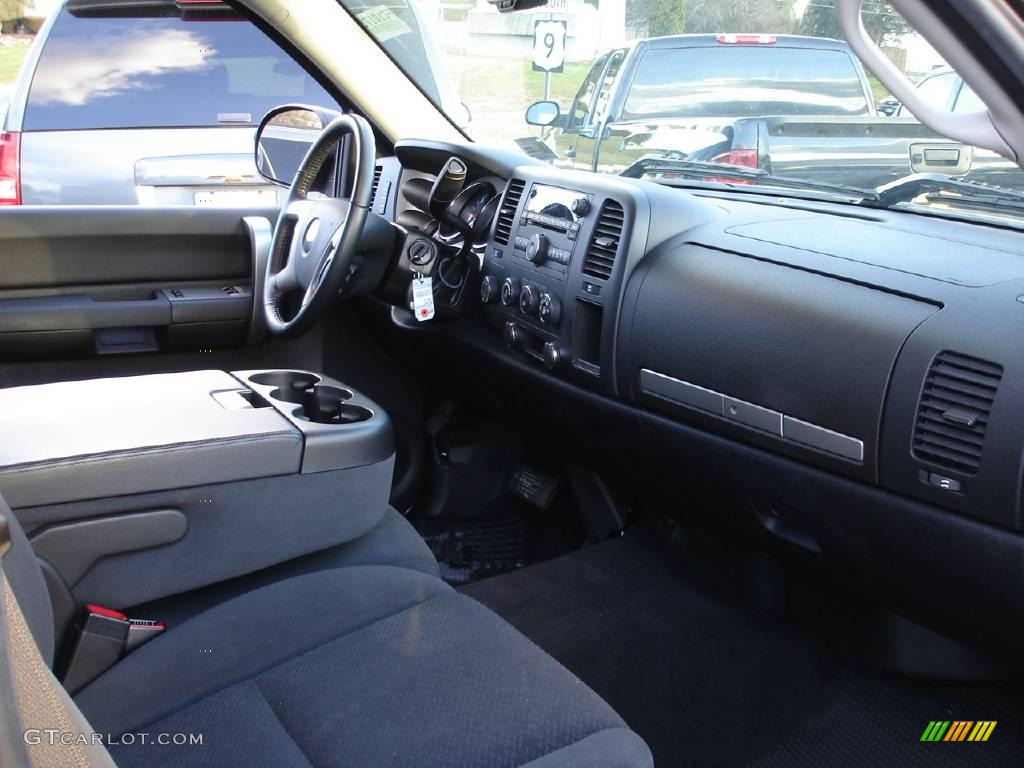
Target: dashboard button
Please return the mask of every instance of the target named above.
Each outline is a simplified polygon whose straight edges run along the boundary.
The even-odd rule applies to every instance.
[[[538,313],[540,321],[546,325],[557,326],[561,319],[561,315],[562,311],[561,302],[558,297],[550,293],[545,292],[540,297]]]
[[[500,298],[501,292],[501,284],[497,276],[489,275],[482,278],[480,289],[480,295],[482,303],[489,304],[495,302]]]
[[[586,216],[591,209],[591,205],[589,199],[585,197],[581,197],[574,200],[571,206],[572,213],[580,217]]]
[[[553,371],[557,369],[561,364],[562,358],[562,354],[557,343],[548,341],[543,345],[542,356],[545,367]]]
[[[521,339],[521,330],[512,322],[510,321],[505,323],[503,334],[504,340],[507,347],[512,348],[519,346]]]
[[[519,298],[519,305],[520,309],[524,314],[531,315],[537,314],[540,303],[540,294],[538,289],[534,286],[527,284],[522,287]]]
[[[526,249],[527,258],[532,262],[537,265],[543,264],[547,259],[551,251],[548,237],[539,233],[532,236]]]
[[[502,286],[501,293],[501,303],[505,306],[510,307],[518,303],[521,286],[521,281],[517,278],[510,278],[505,280]]]

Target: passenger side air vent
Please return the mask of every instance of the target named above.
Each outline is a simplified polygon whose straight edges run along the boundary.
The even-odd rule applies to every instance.
[[[495,240],[503,245],[507,245],[510,239],[518,206],[525,188],[525,181],[513,178],[509,183],[497,219],[495,233]]]
[[[1003,372],[1000,365],[945,350],[936,356],[926,377],[918,408],[913,440],[913,454],[918,459],[967,474],[974,474],[978,472],[991,409]]]
[[[374,171],[371,194],[371,205],[375,202],[377,193],[383,170],[382,165],[376,165]]]
[[[594,229],[582,268],[583,273],[598,278],[607,280],[611,276],[619,247],[624,224],[624,215],[622,206],[614,200],[606,200],[603,204]]]

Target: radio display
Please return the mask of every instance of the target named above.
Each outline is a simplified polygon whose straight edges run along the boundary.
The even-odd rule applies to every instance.
[[[577,217],[572,213],[571,207],[574,200],[581,196],[579,192],[545,185],[534,184],[529,195],[526,211],[533,214],[548,216],[571,222],[577,221]]]

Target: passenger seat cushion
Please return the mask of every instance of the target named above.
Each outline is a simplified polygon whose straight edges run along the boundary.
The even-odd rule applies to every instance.
[[[593,756],[588,737],[611,730],[605,738],[613,761],[573,760],[540,765],[647,765],[620,759],[636,747],[634,738],[614,711],[579,680],[492,612],[433,578],[407,569],[369,566],[308,574],[241,596],[198,617],[144,647],[85,689],[76,701],[99,732],[203,733],[202,746],[116,746],[111,751],[120,766],[200,765],[349,766],[518,766],[567,748]],[[650,758],[641,742],[641,759]]]

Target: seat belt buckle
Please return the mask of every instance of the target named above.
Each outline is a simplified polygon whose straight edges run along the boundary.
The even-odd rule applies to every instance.
[[[66,690],[73,695],[109,669],[129,651],[133,650],[164,631],[165,627],[162,622],[129,619],[123,612],[88,603],[84,617],[77,622],[71,640],[62,678],[62,682]]]
[[[124,650],[125,654],[129,653],[165,631],[166,627],[164,623],[159,621],[136,619],[129,619],[130,624]]]

